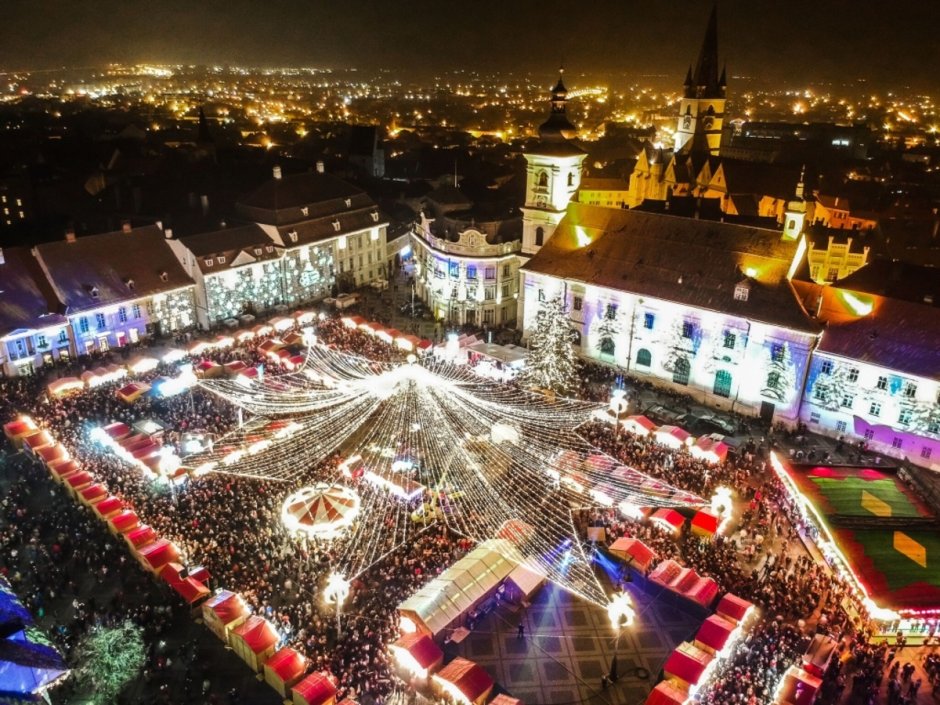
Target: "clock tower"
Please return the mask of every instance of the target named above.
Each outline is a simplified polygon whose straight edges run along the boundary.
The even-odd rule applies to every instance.
[[[568,120],[566,114],[567,91],[560,75],[558,81],[551,93],[551,105],[549,117],[539,128],[539,143],[525,155],[527,165],[525,203],[522,209],[523,217],[523,233],[522,252],[524,259],[536,253],[550,237],[565,214],[568,204],[580,185],[583,162],[587,154],[569,140],[576,135],[576,129]]]
[[[713,7],[708,26],[694,72],[690,65],[684,85],[684,95],[681,101],[675,139],[675,149],[676,153],[694,151],[718,155],[720,146],[726,99],[726,73],[723,67],[719,77],[717,42],[717,8]]]

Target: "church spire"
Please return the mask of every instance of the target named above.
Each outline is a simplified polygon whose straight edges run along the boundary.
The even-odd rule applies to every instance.
[[[712,9],[705,35],[696,65],[693,77],[693,84],[687,92],[687,97],[712,98],[723,97],[718,71],[717,5],[716,3]]]
[[[558,80],[551,92],[550,101],[551,108],[548,119],[539,127],[539,135],[544,140],[569,139],[577,135],[577,130],[569,121],[566,115],[567,91],[563,81],[564,67],[560,67]]]
[[[565,113],[566,109],[567,95],[567,90],[564,84],[563,79],[564,68],[562,65],[559,70],[559,77],[557,82],[551,93],[551,109],[553,113]]]

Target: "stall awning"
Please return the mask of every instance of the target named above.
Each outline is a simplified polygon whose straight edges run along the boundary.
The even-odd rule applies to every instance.
[[[336,692],[336,688],[332,681],[326,676],[321,673],[316,672],[309,675],[293,687],[294,693],[300,696],[306,705],[322,705],[335,697]]]
[[[278,642],[279,638],[275,629],[267,620],[257,615],[253,615],[234,630],[234,634],[241,638],[253,653],[258,654],[271,647]]]
[[[641,541],[635,538],[629,537],[621,537],[611,544],[609,548],[610,552],[619,557],[625,561],[632,561],[633,565],[644,571],[648,570],[652,562],[658,555]]]
[[[279,650],[268,659],[265,663],[265,668],[270,669],[282,681],[286,683],[294,680],[300,677],[306,669],[306,659],[297,651],[289,647],[284,647]]]
[[[753,604],[730,593],[726,593],[719,602],[716,608],[716,613],[726,617],[737,623],[741,623],[753,608]]]
[[[738,625],[718,615],[711,615],[703,622],[695,636],[695,641],[700,643],[712,649],[717,652],[721,652],[731,638]]]
[[[230,591],[224,590],[219,590],[205,605],[214,613],[221,623],[225,624],[229,624],[242,617],[247,615],[248,609],[239,595]]]
[[[699,684],[713,657],[687,643],[683,643],[670,655],[663,667],[663,671],[669,676],[674,677],[691,685]]]
[[[702,509],[698,511],[693,518],[691,524],[692,531],[698,535],[710,537],[717,533],[720,521],[717,515],[710,511]]]
[[[662,681],[651,691],[644,705],[685,705],[690,699],[688,692],[667,681]]]
[[[651,521],[658,523],[668,529],[674,531],[679,529],[683,524],[685,520],[681,514],[675,510],[666,508],[660,508],[650,517]]]

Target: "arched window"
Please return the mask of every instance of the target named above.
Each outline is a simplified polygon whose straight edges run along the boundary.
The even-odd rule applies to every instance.
[[[673,373],[673,382],[677,384],[688,385],[690,376],[690,363],[686,358],[681,357],[676,361]]]
[[[575,176],[574,172],[570,172],[568,175],[568,187],[573,187],[574,185],[575,180]]]
[[[605,337],[600,340],[599,348],[601,353],[607,355],[615,355],[616,346],[615,341],[610,337]]]
[[[643,367],[651,367],[651,353],[648,349],[642,348],[638,350],[636,357],[636,365]]]
[[[544,243],[544,230],[541,226],[536,228],[535,235],[535,245],[541,247]]]
[[[720,370],[716,373],[713,391],[718,396],[728,398],[730,395],[732,380],[731,373],[725,370]]]
[[[548,189],[548,175],[545,171],[538,173],[537,180],[537,187],[540,189]]]
[[[580,331],[572,329],[572,333],[571,340],[572,344],[577,347],[580,347],[582,343],[582,335]]]

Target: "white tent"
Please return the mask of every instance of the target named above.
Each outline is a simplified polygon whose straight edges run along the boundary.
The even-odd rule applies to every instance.
[[[519,564],[508,576],[507,583],[510,583],[509,589],[511,592],[510,598],[514,600],[528,600],[544,583],[547,578],[526,564]]]
[[[498,586],[512,571],[518,562],[518,553],[509,541],[502,539],[492,539],[482,543],[475,549],[399,605],[398,609],[402,624],[402,632],[413,632],[418,630],[435,638],[447,628],[459,622],[470,610],[492,594]]]

